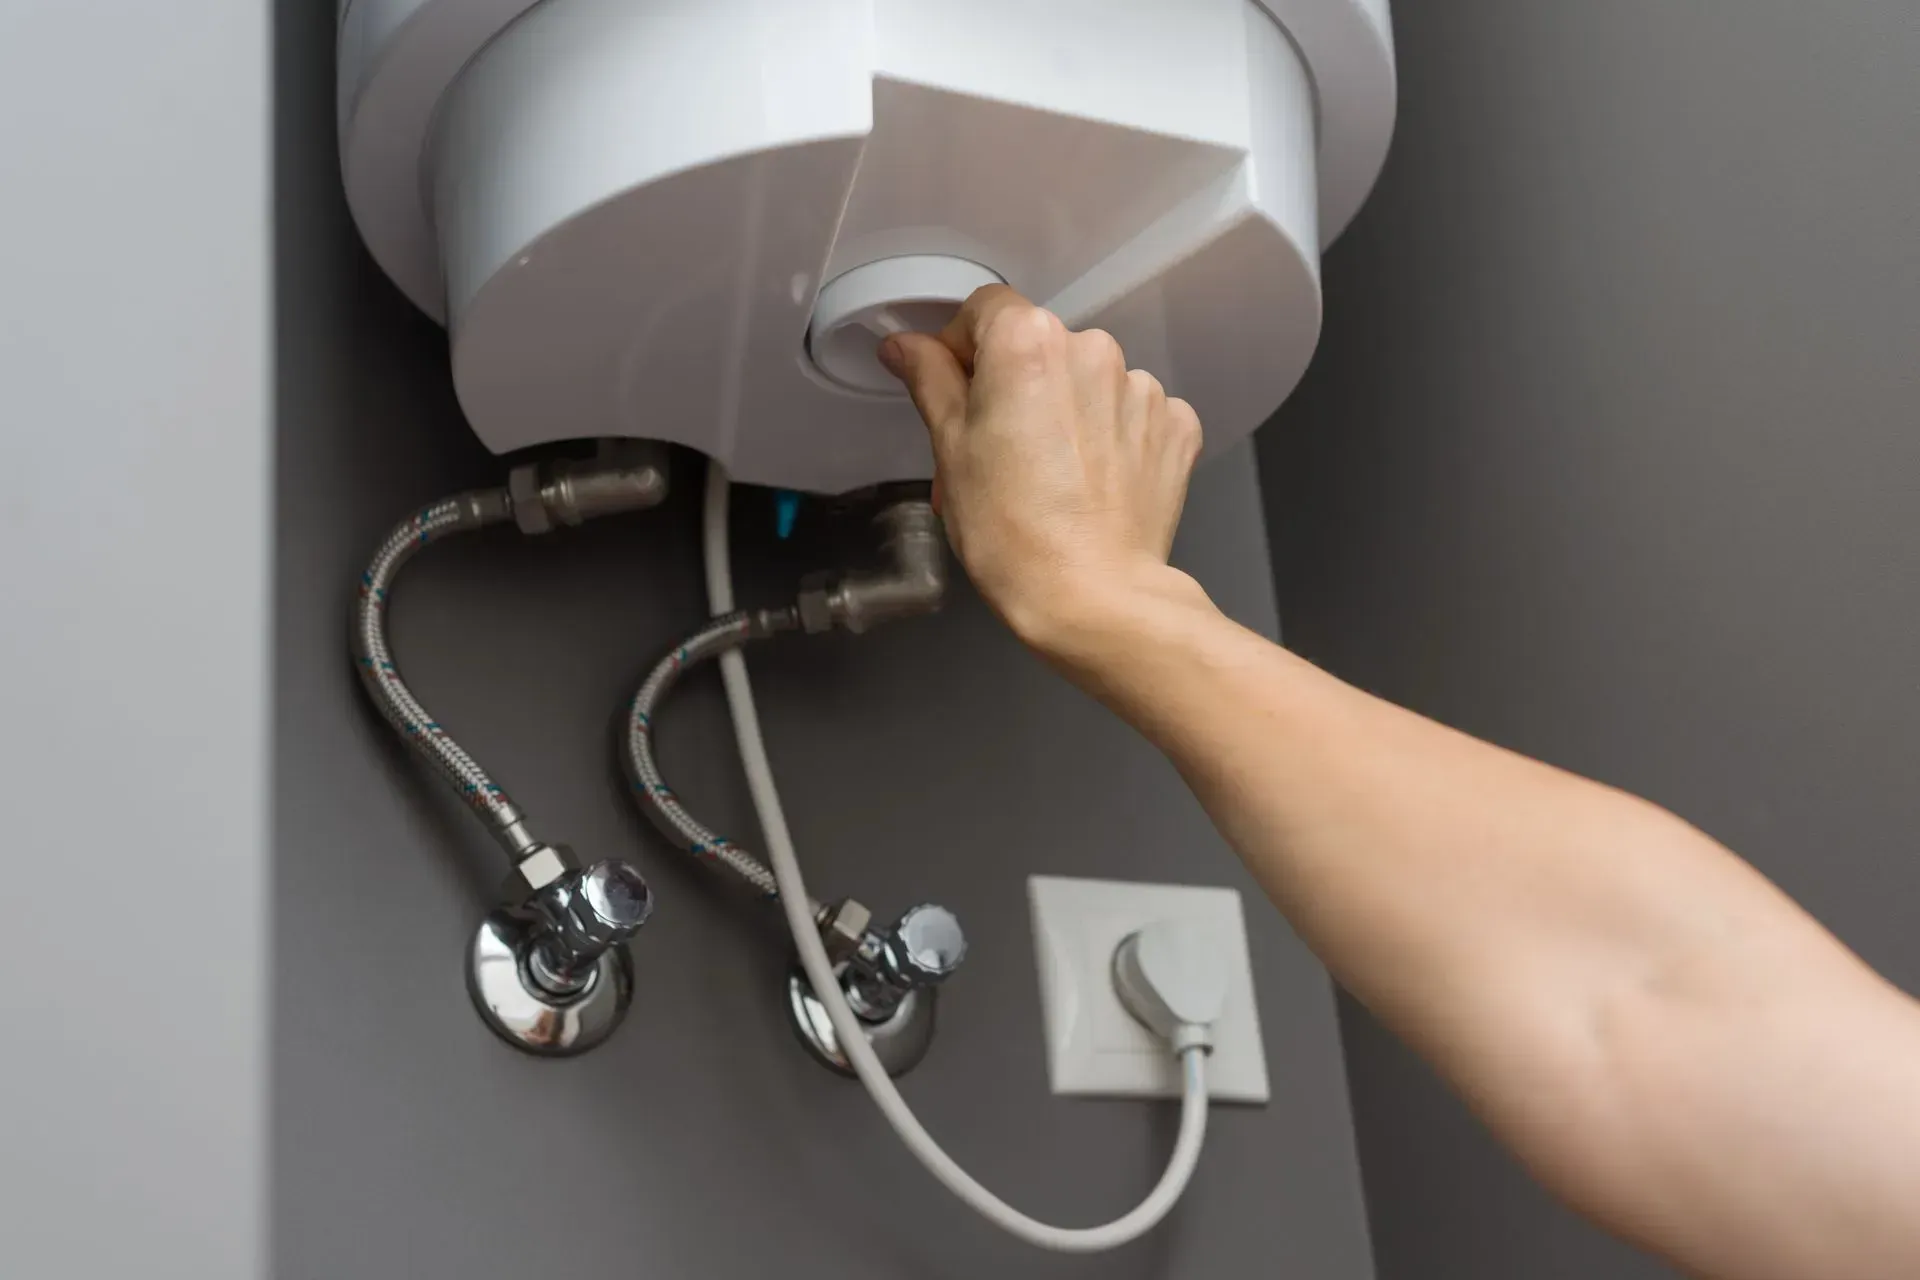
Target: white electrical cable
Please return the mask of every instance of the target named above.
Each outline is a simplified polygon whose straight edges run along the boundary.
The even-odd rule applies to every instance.
[[[721,669],[742,760],[782,905],[803,969],[829,1017],[842,1050],[875,1103],[910,1152],[949,1190],[996,1226],[1038,1247],[1061,1252],[1094,1253],[1127,1244],[1156,1227],[1182,1196],[1197,1165],[1205,1134],[1208,1106],[1204,1049],[1196,1047],[1182,1053],[1184,1086],[1180,1124],[1173,1152],[1160,1182],[1132,1212],[1104,1226],[1078,1229],[1056,1227],[1033,1219],[1005,1203],[960,1167],[920,1124],[879,1061],[842,992],[807,905],[809,901],[765,747],[744,655],[735,649],[720,656]],[[717,616],[735,610],[728,531],[729,479],[718,461],[710,463],[704,513],[704,551],[710,610]]]

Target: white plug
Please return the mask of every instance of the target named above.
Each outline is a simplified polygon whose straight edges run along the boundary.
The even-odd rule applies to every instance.
[[[1197,1048],[1212,1052],[1212,1026],[1221,1017],[1228,993],[1230,969],[1220,940],[1199,921],[1162,919],[1126,937],[1115,951],[1112,965],[1115,990],[1123,1006],[1137,1020],[1170,1044],[1176,1055]]]

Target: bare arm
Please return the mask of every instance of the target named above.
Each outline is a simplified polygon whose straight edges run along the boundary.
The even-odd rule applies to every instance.
[[[933,434],[943,509],[956,550],[984,595],[1023,639],[1165,751],[1282,911],[1342,983],[1441,1072],[1507,1146],[1562,1198],[1609,1229],[1702,1275],[1727,1280],[1882,1280],[1920,1275],[1920,1006],[1882,980],[1746,863],[1676,817],[1645,802],[1469,738],[1355,690],[1223,617],[1194,582],[1165,563],[1200,439],[1193,411],[1126,364],[1106,334],[1074,334],[1008,289],[981,292],[943,336],[891,339],[883,355],[908,384]]]

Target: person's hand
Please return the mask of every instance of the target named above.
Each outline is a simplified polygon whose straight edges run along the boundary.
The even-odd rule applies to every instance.
[[[1025,641],[1046,651],[1062,630],[1130,592],[1162,590],[1177,576],[1166,564],[1201,444],[1201,425],[1190,404],[1167,396],[1157,378],[1127,366],[1118,342],[1102,331],[1069,332],[1059,319],[1004,285],[977,291],[941,335],[896,334],[881,345],[880,359],[906,385],[929,428],[936,461],[935,496],[955,552],[987,601]]]

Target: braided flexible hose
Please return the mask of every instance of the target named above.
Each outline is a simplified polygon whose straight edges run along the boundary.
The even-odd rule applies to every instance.
[[[772,872],[753,854],[712,831],[688,812],[665,782],[652,749],[652,721],[658,706],[689,669],[753,641],[798,627],[797,613],[791,609],[734,613],[717,618],[680,644],[648,674],[630,708],[625,753],[629,776],[643,811],[668,840],[700,859],[727,870],[768,900],[779,897]]]
[[[505,488],[472,491],[434,503],[395,527],[380,546],[362,579],[355,609],[352,643],[357,669],[372,701],[403,738],[455,789],[512,856],[521,855],[536,843],[524,828],[522,815],[508,796],[426,710],[402,678],[393,659],[386,631],[386,612],[393,581],[402,567],[429,543],[455,533],[468,532],[512,520],[512,505]]]

